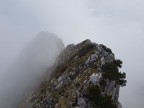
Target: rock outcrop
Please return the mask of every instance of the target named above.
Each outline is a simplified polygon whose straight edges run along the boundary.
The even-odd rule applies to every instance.
[[[125,78],[125,73],[123,73],[119,72],[119,67],[121,67],[121,63],[123,63],[119,60],[116,60],[114,55],[110,49],[103,45],[99,44],[93,43],[89,40],[86,40],[76,45],[72,44],[67,46],[61,53],[58,57],[54,65],[51,70],[52,72],[51,76],[47,76],[47,74],[45,74],[43,80],[40,85],[26,100],[26,101],[21,103],[18,108],[121,108],[121,106],[118,100],[120,86],[125,86],[126,80],[124,80]]]

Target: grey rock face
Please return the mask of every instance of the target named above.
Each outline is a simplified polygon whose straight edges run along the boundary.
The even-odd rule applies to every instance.
[[[121,108],[119,103],[118,100],[119,94],[119,90],[120,86],[115,83],[115,81],[111,81],[103,78],[102,66],[106,63],[110,63],[114,60],[115,60],[114,54],[106,51],[101,45],[93,43],[89,40],[85,40],[79,44],[75,45],[72,44],[67,46],[61,53],[58,57],[56,61],[56,66],[53,72],[55,75],[50,79],[45,82],[42,87],[39,87],[29,98],[25,104],[29,107],[26,108],[36,108],[32,106],[34,105],[38,108],[93,108],[90,100],[88,94],[88,90],[86,89],[92,85],[98,86],[102,89],[101,93],[102,95],[106,94],[112,97],[112,100],[117,104],[118,108]],[[104,87],[101,86],[100,82],[102,79],[106,81],[106,83]]]

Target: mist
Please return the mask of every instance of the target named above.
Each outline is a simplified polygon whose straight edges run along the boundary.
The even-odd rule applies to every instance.
[[[144,100],[143,92],[144,88],[144,81],[143,77],[144,75],[143,71],[144,51],[144,42],[143,44],[144,36],[144,13],[143,15],[144,7],[144,1],[142,0],[105,0],[49,0],[1,0],[0,3],[0,52],[1,50],[0,59],[0,79],[6,79],[3,74],[8,70],[13,63],[18,57],[24,48],[27,43],[34,38],[37,33],[41,31],[48,31],[55,34],[62,39],[65,45],[72,43],[77,43],[82,41],[88,38],[95,42],[104,44],[112,49],[116,56],[116,58],[123,60],[123,66],[122,71],[126,72],[128,82],[126,87],[120,89],[120,101],[124,108],[143,108],[144,106],[143,100]],[[7,73],[11,76],[10,72]]]
[[[51,72],[50,70],[48,71],[48,67],[49,69],[54,63],[57,57],[63,49],[64,47],[64,45],[61,39],[60,39],[56,36],[55,35],[48,32],[41,32],[33,39],[27,44],[21,53],[18,58],[15,62],[3,76],[2,76],[0,84],[0,107],[3,108],[16,108],[19,103],[24,99],[26,98],[26,95],[29,95],[31,90],[35,88],[40,82],[41,78],[44,74],[45,72],[49,72],[47,75],[52,73]]]

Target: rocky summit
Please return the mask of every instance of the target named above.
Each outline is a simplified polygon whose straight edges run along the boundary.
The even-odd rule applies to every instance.
[[[119,69],[122,65],[122,61],[118,59],[115,59],[115,56],[111,50],[111,49],[101,44],[97,44],[90,41],[90,40],[86,40],[76,45],[72,44],[68,45],[60,54],[57,58],[53,66],[48,68],[47,72],[43,75],[42,80],[39,86],[33,90],[31,94],[26,97],[19,105],[18,108],[122,108],[122,107],[118,100],[120,87],[125,86],[126,84],[126,74],[119,71]],[[51,75],[48,75],[49,71],[51,71]]]

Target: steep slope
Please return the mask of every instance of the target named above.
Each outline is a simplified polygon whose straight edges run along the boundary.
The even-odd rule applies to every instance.
[[[125,86],[126,82],[125,77],[125,73],[123,73],[119,72],[119,67],[120,69],[122,63],[120,60],[116,60],[114,55],[110,49],[103,45],[101,45],[93,43],[89,40],[85,40],[79,44],[75,45],[72,44],[67,46],[61,53],[58,57],[53,67],[51,77],[47,76],[47,72],[45,75],[44,79],[41,83],[39,87],[31,94],[25,102],[26,103],[19,104],[21,105],[17,108],[121,108],[121,106],[118,101],[119,93],[120,86]]]

